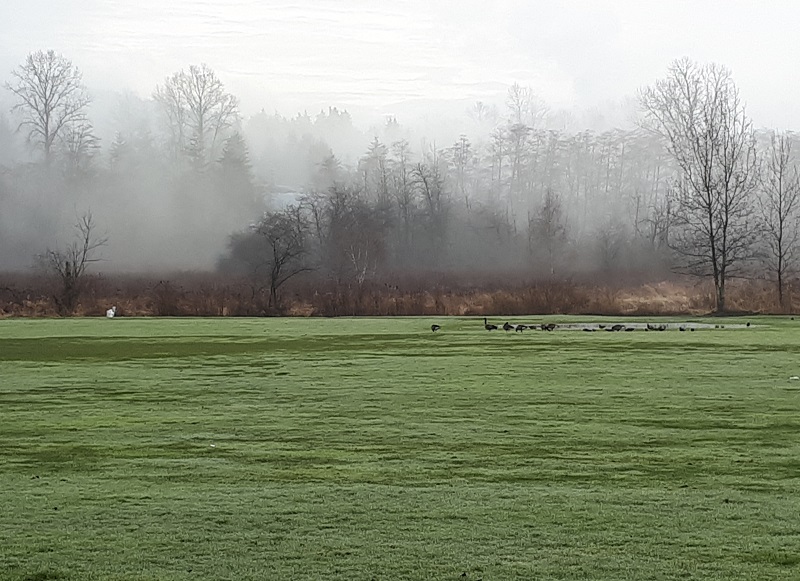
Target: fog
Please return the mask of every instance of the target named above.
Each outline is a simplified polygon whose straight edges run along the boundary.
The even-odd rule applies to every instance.
[[[636,91],[663,75],[671,60],[686,54],[731,65],[757,127],[792,128],[798,111],[786,103],[800,86],[763,61],[792,59],[792,50],[778,41],[795,10],[790,2],[758,7],[701,2],[667,7],[659,3],[500,3],[489,10],[479,3],[365,2],[324,2],[314,9],[268,3],[146,2],[137,4],[64,2],[57,5],[11,0],[11,17],[0,24],[0,81],[9,85],[0,91],[0,270],[26,270],[46,251],[70,243],[77,218],[91,210],[100,235],[109,236],[95,270],[105,272],[158,272],[236,268],[236,236],[253,231],[265,214],[300,206],[316,270],[334,277],[375,276],[410,270],[499,273],[519,270],[543,277],[593,273],[611,277],[635,271],[661,275],[671,270],[663,212],[677,170],[659,137],[640,128]],[[57,136],[50,155],[26,135],[25,112],[11,88],[28,54],[51,49],[80,71],[82,85],[91,99],[80,120],[81,135]],[[165,101],[169,79],[205,63],[231,108],[199,125]],[[703,28],[681,26],[692,15],[709,25]],[[354,239],[333,234],[337,227],[359,231]],[[730,33],[747,25],[748,35],[728,43]],[[757,59],[746,38],[760,41]]]
[[[635,228],[628,197],[637,184],[622,184],[624,169],[607,170],[626,147],[641,148],[647,139],[630,124],[634,112],[624,106],[580,112],[553,111],[528,88],[517,86],[517,112],[507,103],[460,102],[457,106],[428,102],[428,114],[415,118],[398,106],[396,111],[410,120],[403,124],[393,115],[365,126],[357,125],[348,110],[334,107],[286,116],[266,110],[246,116],[237,111],[198,156],[189,141],[178,143],[166,108],[154,96],[142,97],[132,91],[96,93],[85,112],[93,140],[78,147],[57,141],[49,162],[35,143],[26,142],[22,113],[6,94],[0,125],[1,165],[0,270],[25,269],[36,263],[36,257],[71,242],[73,225],[87,210],[92,212],[99,234],[109,236],[96,269],[105,272],[158,272],[215,269],[226,254],[231,236],[249,230],[265,213],[344,191],[350,203],[364,203],[381,222],[367,244],[380,259],[369,267],[375,271],[419,268],[463,271],[478,268],[501,270],[525,264],[531,242],[528,230],[549,191],[556,198],[565,232],[588,264],[595,249],[587,241],[599,227]],[[436,206],[420,185],[427,176],[435,181]],[[635,172],[657,172],[647,158]],[[657,197],[661,184],[655,183],[645,195]],[[524,127],[524,137],[511,132],[513,125]],[[595,126],[601,131],[585,133],[576,128]],[[512,151],[522,137],[525,151]],[[605,192],[595,198],[582,188]],[[589,223],[588,216],[603,216],[599,223]],[[625,129],[608,129],[616,122]]]

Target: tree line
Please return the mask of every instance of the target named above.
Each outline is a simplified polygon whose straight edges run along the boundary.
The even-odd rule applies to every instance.
[[[65,57],[50,51],[32,53],[4,85],[14,101],[9,116],[0,119],[0,142],[13,146],[17,135],[25,136],[30,161],[5,161],[0,178],[0,242],[17,260],[6,260],[5,267],[20,267],[31,258],[25,252],[42,245],[41,230],[63,231],[63,224],[90,208],[96,221],[108,225],[113,259],[142,270],[159,265],[159,257],[181,256],[191,268],[203,264],[242,281],[268,313],[282,309],[281,290],[300,281],[320,281],[342,293],[360,294],[370,285],[387,284],[403,274],[449,273],[463,280],[567,281],[592,279],[615,283],[665,278],[676,272],[710,279],[714,285],[716,310],[724,311],[731,277],[773,280],[778,303],[785,306],[795,273],[798,224],[798,176],[794,133],[755,130],[729,71],[723,67],[676,60],[662,79],[639,92],[639,125],[629,129],[572,132],[553,127],[553,115],[529,87],[511,86],[503,109],[478,103],[468,112],[465,132],[448,146],[426,139],[391,119],[365,133],[355,128],[348,113],[332,107],[313,118],[304,112],[291,119],[263,112],[243,119],[236,99],[207,65],[190,66],[165,78],[148,100],[129,95],[120,102],[114,139],[104,149],[89,117],[91,100],[77,68]],[[52,258],[56,241],[38,253]]]

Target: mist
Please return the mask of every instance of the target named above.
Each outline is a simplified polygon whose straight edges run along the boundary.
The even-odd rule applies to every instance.
[[[631,197],[646,174],[662,172],[663,180],[647,184],[644,205],[655,202],[669,174],[660,158],[652,159],[642,153],[655,145],[631,126],[633,112],[610,109],[608,120],[598,108],[584,112],[554,111],[528,88],[515,85],[499,103],[461,101],[455,108],[429,102],[427,115],[417,118],[398,105],[397,115],[387,115],[359,127],[347,109],[333,107],[286,116],[265,110],[245,116],[237,108],[198,157],[189,141],[180,142],[169,112],[156,96],[161,83],[146,98],[131,91],[93,93],[84,118],[92,138],[82,145],[57,142],[50,161],[34,143],[26,142],[22,111],[13,109],[13,95],[6,91],[0,123],[1,200],[0,225],[0,270],[24,270],[36,263],[36,257],[70,241],[72,227],[81,214],[91,210],[98,228],[109,236],[96,269],[103,272],[160,272],[216,269],[227,253],[232,236],[248,231],[264,213],[343,192],[380,218],[380,232],[373,232],[381,259],[373,268],[388,272],[403,269],[498,270],[531,267],[531,228],[546,196],[556,201],[571,265],[591,264],[595,245],[589,242],[601,228],[632,234],[637,226]],[[419,185],[428,172],[436,185],[439,208],[434,209]],[[525,128],[526,152],[511,152],[520,137],[513,134],[513,125]],[[620,155],[635,160],[636,166],[622,167]],[[564,270],[559,265],[547,264],[550,274]],[[626,124],[627,129],[609,129],[612,123]],[[581,129],[589,126],[602,129],[587,133]],[[517,104],[508,104],[514,91]]]
[[[164,14],[166,22],[144,35],[151,16],[133,15],[116,2],[102,8],[65,5],[36,22],[36,6],[17,5],[17,25],[8,30],[0,78],[0,272],[42,272],[43,258],[73,243],[80,218],[91,212],[95,237],[105,240],[90,261],[92,274],[169,277],[177,273],[202,273],[243,281],[254,296],[271,286],[269,303],[303,285],[361,291],[373,284],[394,288],[402,279],[447,286],[578,281],[619,286],[669,280],[690,272],[675,250],[676,233],[684,226],[675,211],[684,174],[663,134],[644,123],[639,94],[666,74],[682,47],[660,26],[643,35],[644,8],[598,3],[586,11],[568,2],[561,10],[539,7],[533,35],[519,27],[532,14],[529,6],[511,1],[489,14],[469,1],[458,10],[409,4],[416,16],[401,7],[340,7],[326,3],[317,11],[265,7],[251,23],[244,3],[225,8],[206,3],[194,14],[183,1]],[[690,34],[684,48],[703,57],[730,59],[752,122],[761,166],[767,161],[774,134],[795,142],[787,96],[793,85],[775,102],[772,76],[756,78],[756,67],[734,45],[711,52]],[[62,64],[75,105],[57,127],[40,127],[25,100],[22,78],[34,55]],[[758,241],[741,272],[751,279],[771,280],[768,236]],[[708,30],[711,38],[723,33],[728,25],[752,18],[755,32],[766,30],[764,16],[739,5]],[[764,230],[764,196],[755,188],[748,204],[752,229]],[[95,28],[111,21],[120,26],[109,33],[117,40],[104,45]],[[289,252],[283,274],[273,273],[278,251]],[[275,25],[269,40],[256,29],[256,21]],[[624,47],[629,40],[641,44],[637,61]],[[332,23],[353,35],[349,43],[331,28]],[[789,7],[772,7],[767,11],[778,19]],[[711,9],[700,4],[691,9],[701,18]],[[675,20],[663,7],[657,10],[664,23]],[[62,33],[65,21],[75,23],[73,36]],[[50,38],[56,48],[30,45]],[[763,49],[773,57],[776,47],[767,42]]]
[[[296,205],[323,215],[334,198],[358,207],[366,224],[350,223],[348,228],[369,229],[356,250],[372,256],[367,269],[372,276],[417,270],[485,273],[522,272],[534,279],[601,273],[612,278],[617,270],[667,273],[663,226],[657,219],[676,169],[658,137],[636,127],[637,112],[634,97],[584,110],[554,110],[530,88],[515,83],[498,102],[459,102],[453,107],[428,103],[426,115],[414,118],[406,109],[359,127],[347,109],[334,106],[287,116],[265,110],[245,116],[236,107],[199,154],[187,136],[178,134],[169,110],[156,94],[167,82],[156,85],[149,97],[130,92],[102,92],[87,106],[86,119],[93,139],[77,148],[58,142],[51,160],[46,163],[40,150],[24,139],[21,116],[7,90],[0,125],[1,162],[0,271],[28,269],[44,251],[69,242],[73,225],[81,214],[91,210],[99,229],[109,237],[96,270],[107,272],[213,271],[229,257],[231,238],[251,231],[265,213]],[[315,242],[319,272],[332,271],[324,256],[353,251],[353,247],[326,250],[319,221],[307,233]],[[239,103],[211,68],[222,93]],[[345,270],[334,274],[340,278],[354,274]]]

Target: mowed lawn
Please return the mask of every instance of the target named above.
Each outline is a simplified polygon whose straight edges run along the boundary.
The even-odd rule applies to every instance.
[[[0,320],[0,580],[353,580],[666,579],[800,580],[800,379],[800,323],[786,318],[751,318],[753,327],[712,329],[689,332],[486,332],[478,319],[136,319]],[[434,335],[429,328],[434,321],[444,326]]]

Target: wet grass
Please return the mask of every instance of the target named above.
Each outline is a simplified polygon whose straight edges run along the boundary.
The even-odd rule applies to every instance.
[[[751,329],[616,333],[484,331],[477,319],[349,319],[226,319],[0,320],[0,580],[381,579],[800,579],[800,382],[788,379],[800,374],[800,323],[780,318],[753,319]],[[431,322],[443,324],[442,332],[430,333]]]

